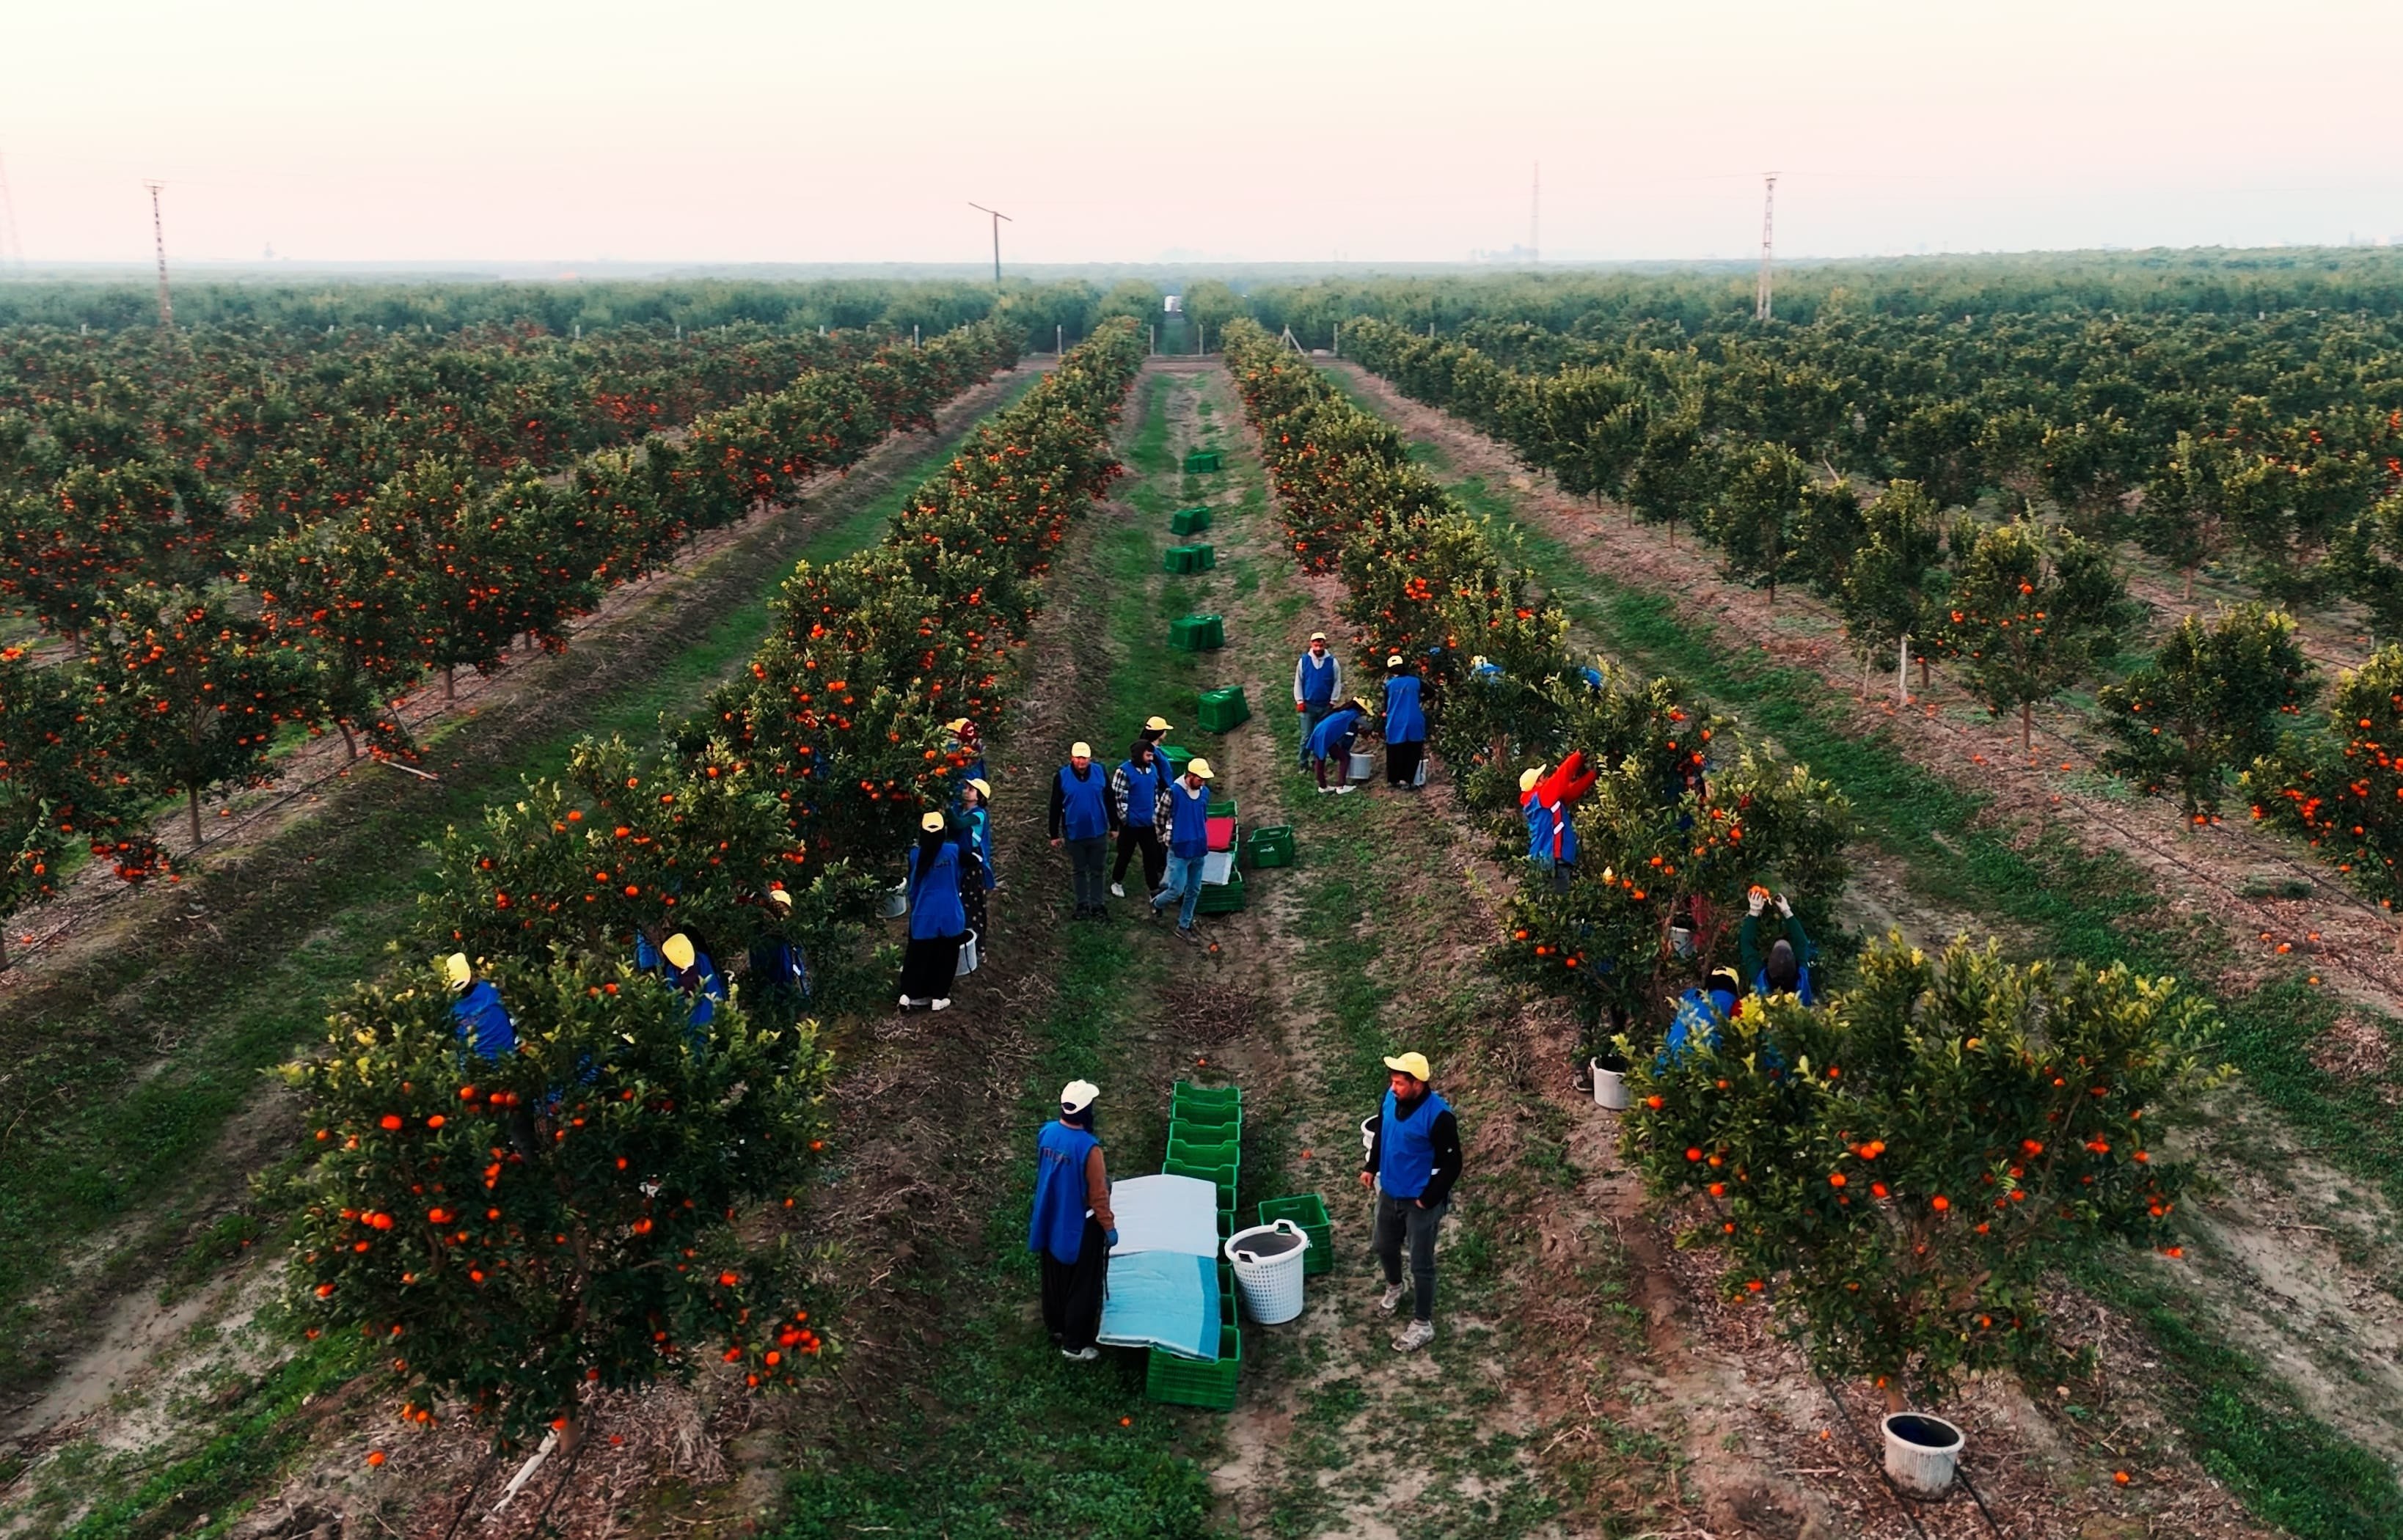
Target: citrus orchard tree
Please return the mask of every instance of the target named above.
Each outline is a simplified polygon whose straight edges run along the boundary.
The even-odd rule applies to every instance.
[[[2188,1172],[2153,1147],[2161,1117],[2225,1074],[2203,1058],[2208,1008],[2172,980],[2139,978],[2121,964],[2100,970],[2009,962],[1959,940],[1933,960],[1894,936],[1866,951],[1855,988],[1813,1009],[1790,995],[1747,1002],[1715,1047],[1700,1044],[1676,1061],[1638,1059],[1624,1138],[1647,1186],[1692,1218],[1694,1241],[1724,1254],[1730,1294],[1767,1297],[1825,1372],[1874,1379],[1898,1409],[1905,1391],[1932,1399],[1964,1370],[2008,1365],[2042,1339],[2041,1277],[2095,1239],[2108,1237],[2182,1253],[2170,1238]]]
[[[2099,691],[2100,721],[2116,741],[2101,758],[2104,769],[2134,780],[2148,795],[2174,789],[2186,816],[2199,823],[2216,813],[2227,776],[2274,750],[2284,720],[2295,716],[2309,695],[2313,667],[2301,650],[2293,618],[2262,604],[2247,604],[2224,612],[2209,623],[2191,614],[2167,637],[2153,658],[2120,683]]]
[[[2243,786],[2254,818],[2300,835],[2360,886],[2391,909],[2403,895],[2403,645],[2382,647],[2358,670],[2340,676],[2330,704],[2327,734],[2319,740],[2290,734],[2245,772]]]
[[[747,1242],[740,1224],[747,1207],[785,1201],[804,1179],[819,1128],[826,1060],[808,1021],[785,1034],[756,1030],[735,1002],[700,1030],[688,1024],[688,1001],[654,975],[563,954],[546,966],[488,964],[518,1032],[518,1049],[489,1061],[460,1048],[446,983],[433,967],[388,987],[363,987],[336,1011],[324,1052],[285,1071],[312,1102],[319,1155],[300,1220],[295,1295],[311,1331],[358,1331],[386,1360],[408,1398],[404,1415],[430,1422],[437,1398],[455,1398],[511,1441],[555,1422],[575,1438],[580,1393],[685,1377],[708,1357],[741,1365],[753,1386],[790,1381],[821,1348],[778,1251]]]
[[[1958,562],[1951,592],[1945,640],[1971,693],[1997,715],[2016,710],[2021,725],[2023,753],[2032,747],[2032,709],[2089,674],[2096,663],[2111,659],[2135,614],[2104,548],[2066,532],[2052,534],[2025,520],[1980,531]]]
[[[35,667],[16,648],[0,649],[0,923],[55,891],[77,853],[85,850],[108,861],[126,881],[146,877],[164,868],[165,856],[146,828],[144,799],[115,766],[90,681],[77,664]],[[5,935],[0,935],[0,966],[6,966]]]
[[[1897,667],[1903,637],[1934,631],[1930,622],[1944,587],[1941,530],[1935,506],[1915,481],[1893,481],[1860,514],[1866,536],[1830,596],[1844,627],[1848,646],[1863,662],[1865,697],[1869,672]],[[1922,651],[1923,685],[1927,659]]]

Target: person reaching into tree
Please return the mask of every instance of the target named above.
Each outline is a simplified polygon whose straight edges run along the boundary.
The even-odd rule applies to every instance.
[[[1549,775],[1541,765],[1523,773],[1520,780],[1521,815],[1529,829],[1529,859],[1549,874],[1555,890],[1567,891],[1580,847],[1574,826],[1574,807],[1596,782],[1597,772],[1585,769],[1585,755],[1577,749]]]
[[[1782,892],[1771,897],[1764,888],[1755,884],[1748,894],[1748,911],[1739,929],[1739,952],[1743,975],[1750,978],[1753,991],[1760,994],[1795,993],[1806,1007],[1817,1004],[1808,967],[1812,949],[1807,933]],[[1772,902],[1782,916],[1784,935],[1772,942],[1765,953],[1759,949],[1761,920],[1765,908]]]
[[[442,961],[447,980],[455,997],[451,1007],[458,1036],[465,1050],[485,1061],[494,1061],[516,1050],[518,1044],[514,1022],[490,980],[478,978],[465,952],[453,952]]]
[[[909,853],[907,882],[909,933],[899,987],[899,1007],[905,1011],[922,1003],[939,1012],[948,1009],[967,922],[962,897],[959,845],[949,836],[946,817],[940,812],[929,812],[923,816],[920,836]]]
[[[743,982],[746,1009],[755,1020],[779,1027],[789,1027],[799,1020],[812,992],[806,957],[790,932],[794,900],[790,892],[780,886],[768,889],[759,901],[769,920],[748,950]]]
[[[991,955],[988,896],[999,884],[992,864],[992,843],[988,782],[979,777],[967,782],[961,790],[959,839],[962,847],[963,899],[968,931],[977,936],[979,959]]]

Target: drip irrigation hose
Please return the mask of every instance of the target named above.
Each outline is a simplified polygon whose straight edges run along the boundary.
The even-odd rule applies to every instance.
[[[1904,1493],[1885,1471],[1883,1463],[1861,1431],[1841,1398],[1825,1374],[1813,1368],[1813,1374],[1846,1425],[1856,1446],[1861,1449],[1921,1540],[1931,1540],[1913,1505],[1915,1500]],[[1993,1540],[2008,1540],[1968,1478],[1965,1465],[1956,1459],[1953,1478],[1967,1491]]]

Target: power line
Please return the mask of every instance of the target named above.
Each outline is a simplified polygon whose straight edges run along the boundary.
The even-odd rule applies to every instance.
[[[1764,209],[1759,269],[1757,285],[1756,320],[1766,322],[1771,319],[1772,308],[1772,253],[1773,197],[1778,173],[1764,173]]]
[[[998,285],[1001,281],[1001,266],[998,224],[1005,221],[1014,222],[1010,216],[970,201],[968,206],[992,215],[993,282]]]
[[[159,287],[159,302],[161,328],[173,330],[174,324],[163,237],[163,227],[160,196],[164,184],[160,180],[149,179],[144,183],[149,191],[153,207]]]

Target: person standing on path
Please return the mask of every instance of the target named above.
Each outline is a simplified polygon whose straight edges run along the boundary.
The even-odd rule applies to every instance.
[[[910,853],[906,889],[909,905],[909,935],[900,978],[899,1007],[905,1011],[923,1002],[938,1012],[948,1009],[967,921],[962,898],[959,844],[948,835],[945,814],[930,811],[923,816],[919,839]]]
[[[1396,653],[1388,657],[1382,736],[1386,742],[1386,780],[1389,786],[1415,789],[1424,748],[1426,723],[1421,704],[1421,679],[1408,668],[1401,654]]]
[[[1307,755],[1314,766],[1319,794],[1349,794],[1354,788],[1349,779],[1349,757],[1354,737],[1368,715],[1366,704],[1354,698],[1331,711],[1312,731],[1306,742]],[[1327,784],[1327,768],[1330,761],[1337,763],[1337,785]]]
[[[1095,1342],[1104,1298],[1108,1253],[1118,1242],[1104,1151],[1093,1131],[1097,1087],[1078,1079],[1062,1089],[1059,1118],[1047,1124],[1038,1135],[1036,1181],[1027,1246],[1040,1255],[1042,1315],[1050,1339],[1069,1360],[1087,1363],[1099,1357]]]
[[[1416,1352],[1435,1339],[1432,1312],[1436,1296],[1435,1249],[1438,1230],[1462,1167],[1462,1149],[1455,1115],[1430,1085],[1431,1068],[1424,1054],[1412,1051],[1382,1061],[1391,1074],[1361,1175],[1362,1187],[1377,1194],[1371,1249],[1382,1266],[1386,1286],[1378,1304],[1382,1312],[1394,1313],[1404,1296],[1400,1254],[1408,1242],[1414,1320],[1393,1345],[1398,1352]]]
[[[1159,831],[1170,814],[1168,773],[1151,741],[1140,737],[1130,746],[1128,756],[1112,774],[1111,794],[1118,826],[1116,858],[1110,877],[1110,894],[1115,897],[1126,897],[1123,881],[1135,852],[1141,851],[1146,896],[1158,894],[1165,876],[1167,854]]]
[[[1160,757],[1162,764],[1166,763],[1164,739],[1173,728],[1170,723],[1156,715],[1147,718],[1138,736],[1140,741],[1151,745],[1155,754]]]
[[[1311,762],[1311,742],[1315,729],[1334,709],[1341,690],[1341,667],[1339,659],[1330,652],[1326,632],[1313,632],[1307,650],[1299,656],[1295,669],[1294,692],[1297,712],[1303,716],[1298,749],[1298,763],[1307,769]]]
[[[1052,847],[1068,846],[1076,907],[1074,919],[1107,920],[1105,867],[1109,837],[1118,825],[1118,812],[1109,796],[1109,779],[1093,764],[1090,743],[1078,742],[1072,745],[1069,764],[1059,770],[1054,779],[1049,812],[1049,835]]]
[[[990,955],[992,939],[989,928],[988,895],[999,886],[992,862],[991,819],[989,807],[990,784],[984,778],[973,778],[961,786],[959,818],[963,827],[960,839],[963,853],[963,900],[968,930],[977,936],[979,960]]]
[[[1211,799],[1207,784],[1215,775],[1206,758],[1188,759],[1185,772],[1171,788],[1166,885],[1152,898],[1146,917],[1156,922],[1166,904],[1181,901],[1177,931],[1180,939],[1199,945],[1193,923],[1208,853],[1207,811]]]

